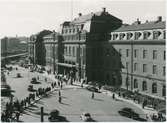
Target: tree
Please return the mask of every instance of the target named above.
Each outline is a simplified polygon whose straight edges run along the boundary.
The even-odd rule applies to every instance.
[[[46,56],[46,51],[43,40],[43,37],[53,32],[50,31],[48,30],[44,30],[40,32],[36,35],[35,50],[36,55],[35,53],[36,58],[35,61],[36,59],[36,64],[40,65],[45,66],[46,62],[46,58],[45,60]]]

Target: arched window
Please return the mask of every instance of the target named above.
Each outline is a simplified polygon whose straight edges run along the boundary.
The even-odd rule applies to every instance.
[[[138,88],[138,84],[137,79],[134,79],[134,88]]]
[[[163,85],[162,92],[162,96],[166,96],[166,87],[167,86]]]
[[[143,81],[142,85],[142,89],[143,91],[147,90],[147,82],[145,81]]]
[[[158,84],[154,83],[152,85],[152,93],[157,93],[157,85]]]

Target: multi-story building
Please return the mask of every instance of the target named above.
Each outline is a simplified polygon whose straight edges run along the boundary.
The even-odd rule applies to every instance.
[[[58,33],[54,32],[44,37],[44,41],[46,52],[46,62],[47,68],[54,72],[56,71],[57,73],[66,75],[67,77],[71,77],[78,80],[85,79],[88,81],[96,81],[103,84],[111,85],[117,87],[125,88],[132,91],[137,91],[146,95],[151,95],[151,96],[164,98],[166,91],[165,78],[166,72],[165,61],[166,57],[165,44],[166,35],[165,23],[160,16],[156,21],[142,23],[138,20],[131,25],[126,24],[122,24],[121,20],[109,14],[104,8],[102,12],[91,13],[87,15],[83,15],[80,13],[78,18],[76,18],[72,21],[67,21],[61,24],[61,32]]]
[[[59,72],[58,71],[58,63],[62,61],[63,57],[62,59],[62,50],[64,50],[62,46],[61,40],[62,42],[62,40],[60,35],[54,31],[52,31],[54,32],[50,34],[43,37],[46,51],[46,67],[47,71],[49,71],[53,73]]]
[[[160,16],[156,21],[143,23],[143,24],[138,20],[134,23],[131,25],[123,25],[119,28],[111,32],[111,38],[109,42],[112,46],[111,49],[114,48],[119,55],[120,53],[120,58],[122,66],[121,70],[122,86],[123,87],[133,91],[133,90],[137,90],[141,93],[159,97],[165,97],[166,91],[165,77],[166,73],[165,60],[166,62],[165,40],[166,39],[165,20],[164,22]]]
[[[98,61],[99,57],[100,56],[93,54],[95,45],[99,47],[100,47],[102,42],[106,42],[108,37],[108,35],[112,30],[116,29],[121,26],[122,22],[121,20],[111,15],[103,8],[103,10],[99,12],[93,13],[91,13],[87,15],[83,15],[79,12],[79,17],[70,22],[64,22],[61,26],[61,34],[63,39],[62,43],[64,48],[64,61],[61,63],[57,63],[60,67],[61,73],[67,74],[72,73],[75,79],[87,79],[88,81],[95,80],[96,80],[95,76],[93,79],[92,74],[93,72],[98,70],[95,65],[96,61]],[[100,76],[100,74],[97,75]]]

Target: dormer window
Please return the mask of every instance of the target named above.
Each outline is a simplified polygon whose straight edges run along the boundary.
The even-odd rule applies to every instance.
[[[147,37],[149,37],[151,33],[147,31],[144,32],[144,37],[142,38],[147,39],[149,38]]]
[[[135,40],[138,40],[141,35],[141,33],[139,32],[135,32]]]
[[[125,34],[124,33],[120,33],[119,38],[121,40],[124,38]]]
[[[158,38],[161,34],[161,32],[159,31],[153,31],[153,39],[158,39]]]
[[[131,39],[133,35],[132,33],[127,33],[127,40]]]
[[[118,36],[118,34],[113,34],[113,40],[116,40]]]

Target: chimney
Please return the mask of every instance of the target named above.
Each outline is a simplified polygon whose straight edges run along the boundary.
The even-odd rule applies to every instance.
[[[162,20],[162,16],[158,16],[157,18],[157,22],[161,22]]]
[[[79,15],[80,18],[82,15],[82,13],[77,14]]]
[[[102,8],[104,13],[106,12],[106,8],[104,7]]]
[[[137,19],[138,20],[133,23],[134,25],[138,25],[141,24],[141,20],[140,22],[138,17]]]

